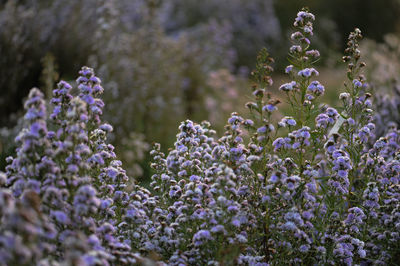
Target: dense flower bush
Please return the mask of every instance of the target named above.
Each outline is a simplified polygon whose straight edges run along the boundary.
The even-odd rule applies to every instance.
[[[360,61],[359,41],[362,33],[357,29],[350,34],[343,60],[348,63],[347,80],[339,97],[342,105],[336,108],[321,104],[319,100],[326,88],[317,80],[319,74],[314,65],[320,56],[317,50],[310,49],[314,16],[305,9],[298,13],[294,23],[295,32],[291,36],[292,46],[289,53],[290,64],[285,71],[293,80],[280,86],[291,112],[277,121],[275,113],[281,101],[272,97],[269,88],[273,82],[271,76],[273,60],[264,49],[260,53],[253,73],[253,100],[246,104],[249,116],[232,113],[221,138],[208,122],[197,123],[187,120],[180,125],[175,144],[165,155],[156,143],[151,151],[153,171],[151,191],[131,182],[107,137],[113,130],[112,126],[101,121],[104,104],[100,97],[103,92],[101,82],[90,67],[82,67],[75,88],[63,80],[53,92],[51,112],[47,115],[44,95],[37,89],[32,89],[25,104],[24,128],[18,133],[16,156],[8,158],[6,172],[0,175],[0,261],[5,265],[26,265],[34,262],[38,265],[126,265],[152,263],[163,265],[278,265],[283,264],[326,265],[392,265],[399,259],[400,231],[400,131],[393,127],[387,129],[387,134],[377,140],[374,134],[372,97],[361,69],[366,65]]]

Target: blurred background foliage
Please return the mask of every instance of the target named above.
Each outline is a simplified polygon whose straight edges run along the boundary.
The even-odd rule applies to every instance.
[[[179,122],[187,118],[197,121],[210,120],[217,129],[222,127],[231,111],[239,109],[247,101],[248,75],[254,65],[256,53],[265,46],[276,59],[275,83],[278,87],[286,78],[278,73],[285,65],[289,44],[287,36],[292,29],[291,19],[305,5],[317,16],[313,46],[322,53],[320,81],[328,88],[326,98],[329,103],[337,100],[331,97],[344,78],[340,58],[348,33],[356,27],[360,28],[366,37],[362,46],[363,54],[368,65],[367,77],[378,94],[376,104],[378,109],[377,119],[383,123],[399,123],[400,92],[398,80],[400,69],[400,2],[396,0],[335,0],[171,0],[2,0],[0,4],[0,155],[2,168],[5,157],[12,154],[15,135],[22,126],[20,122],[22,103],[30,88],[39,87],[49,98],[56,83],[61,79],[69,81],[83,65],[93,66],[104,82],[106,107],[104,119],[114,125],[113,141],[130,174],[137,177],[146,176],[147,152],[152,142],[160,142],[164,148],[172,144]]]

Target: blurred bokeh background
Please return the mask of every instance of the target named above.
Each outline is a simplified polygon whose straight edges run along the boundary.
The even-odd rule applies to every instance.
[[[22,104],[31,87],[39,87],[49,99],[59,79],[74,81],[81,66],[86,65],[94,68],[98,76],[104,81],[106,110],[103,118],[114,126],[114,133],[111,140],[130,175],[139,179],[148,173],[148,152],[152,142],[160,142],[165,149],[172,145],[180,120],[210,120],[216,129],[221,129],[230,113],[241,109],[250,92],[248,77],[257,53],[262,47],[266,47],[276,60],[274,81],[277,88],[288,78],[281,74],[287,63],[286,59],[292,25],[297,12],[306,5],[317,17],[312,46],[321,52],[322,58],[318,63],[321,75],[319,79],[327,88],[326,101],[334,103],[346,72],[341,62],[341,56],[349,32],[359,26],[365,37],[361,46],[364,59],[368,65],[366,74],[377,95],[376,105],[380,122],[399,121],[399,92],[398,79],[400,72],[400,1],[396,0],[231,0],[26,0],[2,0],[0,6],[0,168],[4,168],[4,157],[13,154],[15,135],[23,125],[20,119],[23,115]]]

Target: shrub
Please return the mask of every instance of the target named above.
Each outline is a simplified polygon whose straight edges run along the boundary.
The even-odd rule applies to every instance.
[[[365,64],[360,61],[359,41],[362,33],[357,29],[350,34],[343,60],[348,63],[347,79],[340,97],[343,106],[335,108],[320,104],[319,99],[326,89],[317,79],[319,72],[313,67],[320,53],[309,48],[313,33],[314,15],[304,9],[298,13],[294,23],[296,31],[290,36],[293,43],[289,53],[290,63],[285,72],[294,80],[281,86],[292,112],[277,122],[274,114],[280,101],[271,97],[269,90],[273,61],[265,49],[260,52],[253,73],[253,100],[245,105],[249,110],[248,118],[234,112],[229,119],[223,136],[218,138],[208,121],[198,124],[188,120],[181,123],[174,147],[165,155],[156,143],[151,152],[153,173],[150,191],[134,184],[128,188],[129,179],[107,138],[112,129],[111,125],[100,122],[104,104],[100,97],[103,91],[100,81],[91,68],[83,67],[77,80],[78,96],[71,96],[72,86],[62,80],[53,92],[52,113],[47,117],[43,94],[37,89],[32,89],[25,104],[25,126],[16,139],[18,145],[15,158],[9,158],[6,173],[0,176],[0,233],[0,259],[7,264],[27,264],[50,265],[60,263],[90,265],[110,265],[155,263],[173,265],[213,265],[346,264],[395,264],[399,254],[400,198],[400,132],[393,127],[385,137],[375,140],[371,98],[366,81],[361,72]]]

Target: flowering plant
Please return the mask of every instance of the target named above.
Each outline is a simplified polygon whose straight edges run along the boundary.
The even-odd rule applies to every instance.
[[[347,265],[394,264],[399,255],[400,245],[400,160],[400,131],[391,127],[383,138],[375,139],[370,93],[365,79],[361,72],[365,64],[361,62],[358,42],[362,33],[357,29],[351,33],[343,60],[348,63],[347,80],[339,97],[343,106],[335,108],[320,104],[319,99],[326,89],[317,79],[319,73],[313,66],[320,56],[318,51],[310,49],[314,16],[305,9],[298,13],[294,23],[296,32],[291,35],[290,64],[285,71],[294,80],[279,87],[292,111],[277,122],[274,115],[281,100],[274,99],[269,91],[273,60],[264,49],[260,53],[253,73],[252,101],[246,104],[250,112],[247,118],[234,112],[229,119],[223,136],[218,138],[208,121],[198,124],[188,120],[181,123],[174,147],[165,155],[156,143],[151,151],[153,175],[150,191],[138,185],[128,186],[129,179],[107,138],[112,129],[111,125],[100,122],[104,104],[100,97],[103,91],[100,80],[90,68],[83,67],[77,80],[79,95],[71,96],[72,86],[61,81],[52,98],[53,109],[48,119],[42,93],[37,89],[32,89],[26,104],[25,126],[16,139],[18,146],[15,158],[8,158],[7,172],[0,176],[0,260],[6,264],[26,265],[34,261],[38,265],[129,265],[153,262],[162,265],[210,265],[233,264],[248,265],[313,264],[342,264]]]

